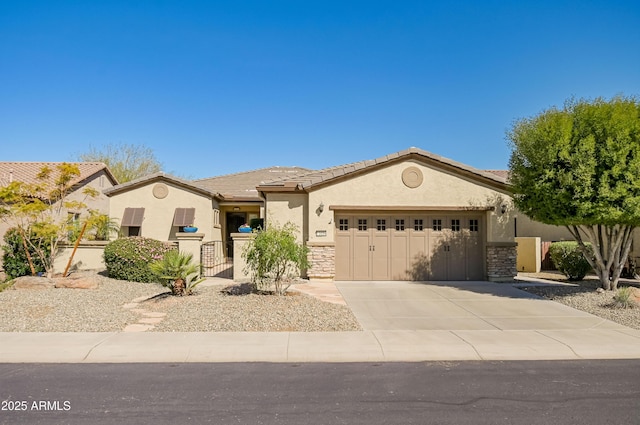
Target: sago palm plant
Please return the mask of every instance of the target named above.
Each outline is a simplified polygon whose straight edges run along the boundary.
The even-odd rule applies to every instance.
[[[160,282],[163,286],[170,288],[173,295],[183,296],[191,294],[196,286],[204,280],[203,278],[198,279],[199,271],[198,265],[192,263],[193,254],[181,252],[177,250],[171,250],[165,254],[162,260],[155,261],[149,265],[151,271],[157,275]]]

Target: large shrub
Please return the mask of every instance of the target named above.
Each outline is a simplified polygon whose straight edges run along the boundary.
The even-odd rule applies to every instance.
[[[4,240],[5,244],[2,246],[3,254],[3,266],[8,279],[11,279],[22,276],[31,275],[31,271],[25,250],[22,236],[17,228],[11,228],[4,234]],[[37,254],[32,244],[27,244],[32,261],[34,266],[35,272],[44,272],[45,268],[40,257]],[[49,256],[50,250],[50,245],[48,244],[42,248],[45,254]],[[31,242],[36,245],[39,241],[34,237]]]
[[[104,259],[109,277],[116,279],[140,282],[153,282],[157,281],[157,276],[149,269],[149,264],[162,259],[165,253],[175,248],[167,243],[153,239],[141,237],[130,237],[115,240],[106,245],[104,251]]]
[[[284,295],[294,278],[299,276],[301,270],[308,266],[307,254],[308,250],[306,246],[297,242],[296,237],[298,230],[294,224],[286,223],[282,228],[274,224],[257,233],[256,237],[247,245],[243,255],[246,261],[246,272],[250,273],[251,279],[256,288],[264,291],[273,285],[275,295]]]
[[[555,242],[551,244],[549,251],[551,258],[557,269],[563,273],[571,281],[580,280],[584,278],[586,274],[592,270],[592,268],[584,255],[592,255],[590,243],[585,244],[587,252],[583,253],[577,242],[568,241],[566,242]]]

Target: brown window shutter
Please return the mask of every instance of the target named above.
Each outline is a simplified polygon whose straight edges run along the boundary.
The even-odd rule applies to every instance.
[[[125,209],[121,225],[123,227],[141,227],[144,216],[144,208],[125,208]]]
[[[173,226],[181,227],[186,226],[193,225],[195,216],[195,208],[176,208],[175,210],[174,217]]]

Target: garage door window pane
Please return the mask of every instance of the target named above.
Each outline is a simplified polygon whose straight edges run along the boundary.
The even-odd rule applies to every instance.
[[[358,230],[361,231],[366,231],[367,229],[367,219],[358,219]]]
[[[349,220],[347,219],[339,219],[339,230],[342,231],[348,231],[349,227]]]
[[[377,230],[380,231],[386,231],[386,219],[377,219]]]
[[[396,219],[395,222],[395,227],[396,231],[404,231],[405,229],[405,220],[403,219]]]
[[[417,231],[423,231],[423,220],[421,219],[415,219],[414,222],[414,230]]]
[[[451,230],[455,232],[460,231],[460,220],[458,219],[452,219],[451,222]]]
[[[435,231],[442,231],[442,220],[440,219],[433,219],[432,222],[432,230]]]
[[[477,232],[479,229],[479,224],[477,219],[470,219],[469,226],[469,230],[473,232]]]

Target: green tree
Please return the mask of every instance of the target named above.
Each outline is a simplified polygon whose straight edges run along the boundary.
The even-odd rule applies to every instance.
[[[37,173],[36,183],[28,183],[16,181],[10,183],[0,189],[0,218],[11,226],[16,228],[22,238],[29,246],[29,251],[33,250],[45,269],[48,277],[52,277],[54,273],[54,262],[59,243],[66,240],[74,225],[69,219],[68,212],[80,213],[87,208],[83,201],[70,199],[69,195],[74,191],[73,180],[81,174],[77,164],[61,163],[55,169],[45,166]],[[88,186],[82,189],[84,200],[97,196],[99,192]],[[32,274],[36,271],[30,260]]]
[[[508,134],[512,149],[510,161],[510,180],[517,208],[532,219],[548,224],[564,226],[570,231],[597,275],[603,288],[610,290],[616,289],[624,265],[631,247],[633,231],[640,223],[640,104],[637,99],[618,96],[608,100],[600,98],[593,100],[568,100],[562,109],[551,108],[536,116],[515,122]],[[588,249],[586,242],[591,242],[592,250]]]
[[[284,295],[290,285],[293,278],[299,276],[300,270],[308,267],[307,255],[308,251],[307,247],[297,242],[296,238],[297,228],[293,223],[287,223],[282,227],[272,224],[268,226],[266,230],[259,231],[254,239],[248,244],[243,256],[247,264],[246,271],[250,273],[252,282],[258,289],[263,290],[273,285],[276,295]]]
[[[89,162],[100,162],[105,163],[120,184],[151,174],[161,171],[162,167],[156,158],[154,152],[146,146],[129,144],[111,144],[104,146],[101,151],[93,147],[87,153],[79,154],[78,160]]]

